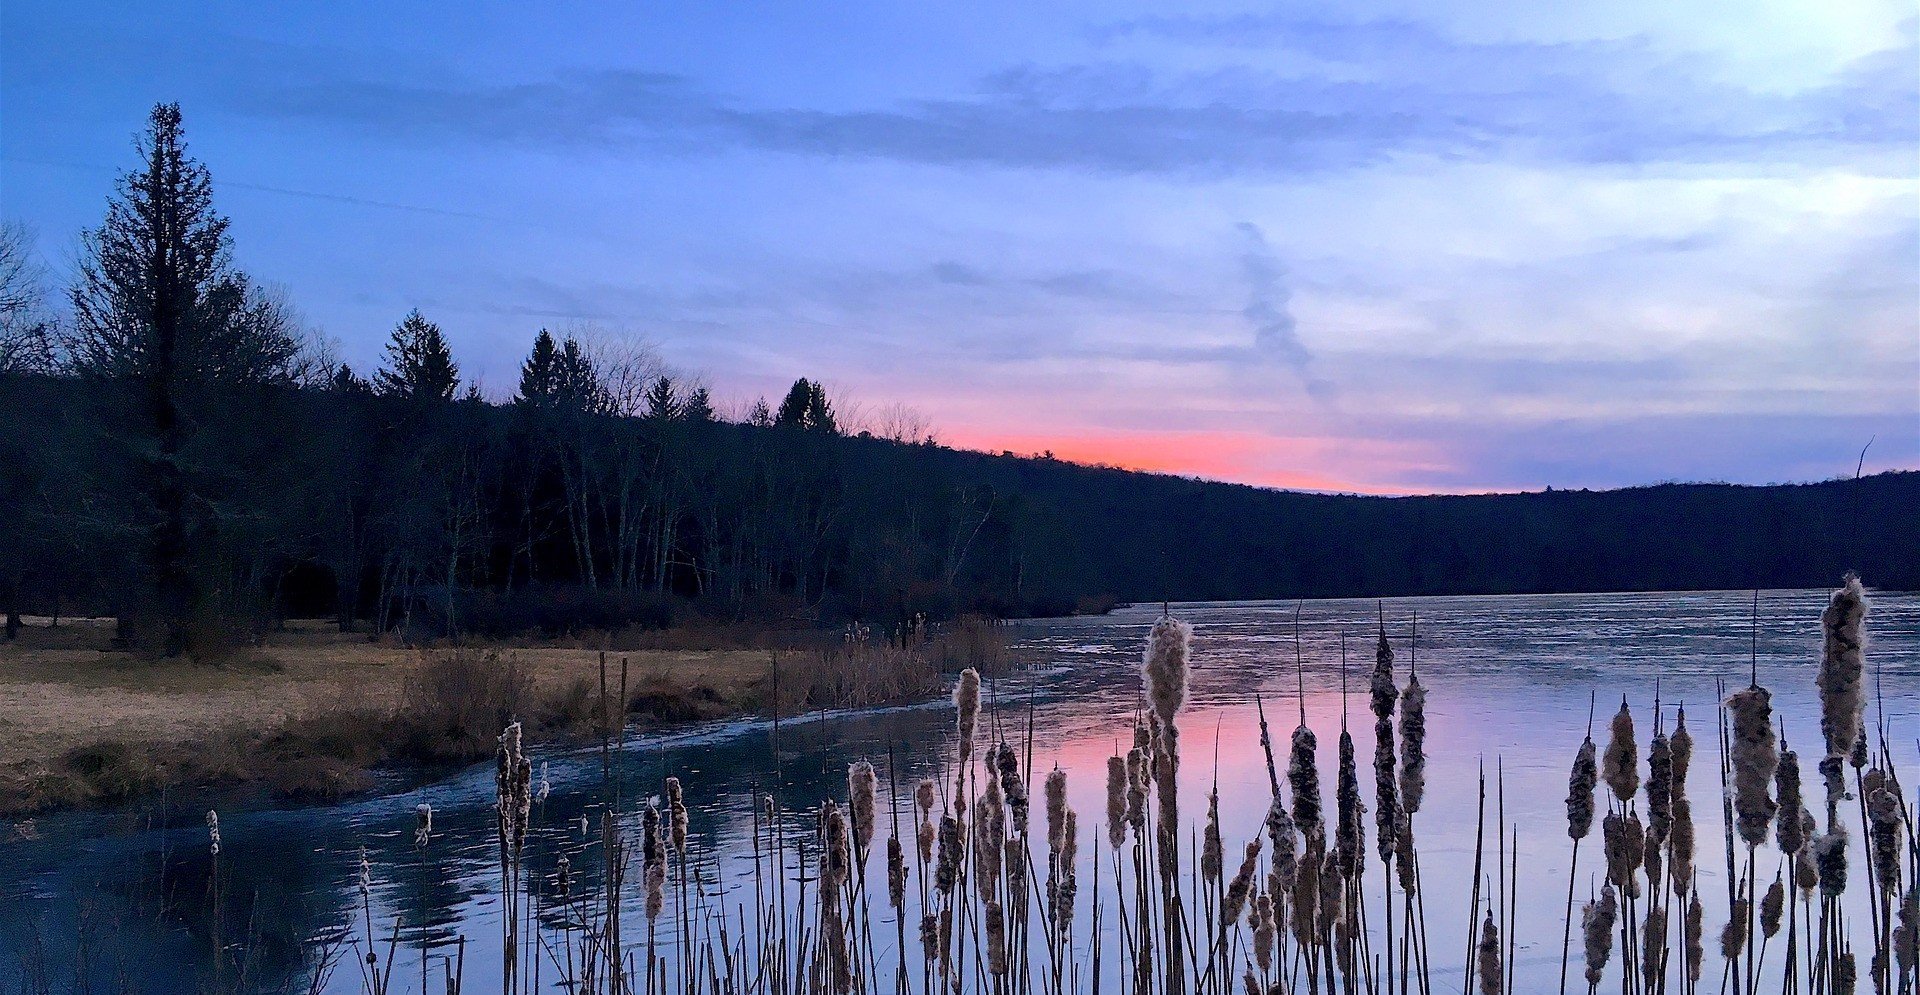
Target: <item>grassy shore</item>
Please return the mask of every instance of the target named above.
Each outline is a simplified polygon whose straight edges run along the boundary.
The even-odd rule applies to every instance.
[[[297,623],[219,664],[154,660],[111,648],[111,628],[83,623],[27,627],[17,640],[0,644],[0,736],[10,747],[0,766],[0,815],[17,816],[58,808],[110,802],[176,786],[255,784],[283,797],[325,800],[365,789],[376,767],[462,763],[491,755],[500,726],[516,720],[557,739],[592,735],[601,726],[600,647],[553,642],[422,649],[339,632],[321,623]],[[921,637],[875,640],[865,633],[773,648],[753,647],[735,634],[711,633],[607,650],[616,702],[620,664],[627,664],[627,720],[642,727],[742,714],[888,702],[932,693],[950,641]]]

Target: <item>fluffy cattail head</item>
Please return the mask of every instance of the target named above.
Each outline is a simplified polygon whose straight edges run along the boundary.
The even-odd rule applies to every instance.
[[[1166,616],[1156,622],[1150,631],[1148,643],[1143,659],[1142,671],[1148,703],[1163,726],[1173,726],[1187,695],[1190,664],[1189,657],[1192,628],[1188,623]]]
[[[1004,977],[1009,971],[1006,916],[1002,905],[996,900],[989,900],[986,904],[987,964],[989,973],[996,977]]]
[[[1702,972],[1704,957],[1703,937],[1704,909],[1698,894],[1698,889],[1692,889],[1693,893],[1686,910],[1683,926],[1684,956],[1686,973],[1690,982],[1698,982]]]
[[[1246,844],[1242,862],[1230,882],[1222,900],[1220,919],[1222,931],[1228,928],[1238,919],[1251,891],[1258,865],[1261,846],[1259,838],[1255,837]]]
[[[1796,752],[1789,749],[1781,751],[1775,773],[1776,809],[1775,838],[1780,850],[1786,855],[1794,855],[1805,843],[1805,836],[1800,818],[1803,802],[1799,764]]]
[[[1501,995],[1503,988],[1503,974],[1501,962],[1501,946],[1498,929],[1489,910],[1483,921],[1476,950],[1476,964],[1480,995]]]
[[[1817,679],[1822,709],[1821,725],[1829,757],[1840,757],[1848,753],[1863,732],[1864,694],[1864,621],[1869,607],[1860,578],[1850,573],[1845,576],[1841,587],[1833,592],[1822,615],[1823,635],[1823,654]]]
[[[996,750],[988,751],[993,765],[997,770],[1001,791],[1007,805],[1015,832],[1023,834],[1027,831],[1029,806],[1027,784],[1023,776],[1018,754],[1010,744],[1001,743]]]
[[[218,857],[221,849],[221,838],[217,811],[211,809],[207,812],[206,821],[209,839],[209,856]]]
[[[1264,825],[1272,850],[1273,873],[1282,889],[1290,888],[1297,872],[1298,852],[1298,835],[1294,822],[1280,799],[1276,795],[1271,804]]]
[[[1338,766],[1336,784],[1336,815],[1335,852],[1341,877],[1352,877],[1362,872],[1364,860],[1364,815],[1366,810],[1362,800],[1358,781],[1355,745],[1350,733],[1343,727],[1338,740]]]
[[[1736,828],[1741,839],[1753,847],[1765,842],[1778,807],[1770,794],[1779,761],[1769,693],[1764,689],[1754,685],[1729,696],[1727,706],[1731,719],[1730,767],[1732,771]]]
[[[1762,937],[1769,939],[1779,932],[1784,912],[1785,894],[1784,881],[1777,875],[1764,895],[1759,909],[1761,933]]]
[[[1618,902],[1613,884],[1604,884],[1599,899],[1588,901],[1583,909],[1581,923],[1586,970],[1585,975],[1590,987],[1598,985],[1612,952],[1614,931],[1618,913]]]
[[[918,782],[915,791],[915,802],[923,819],[929,818],[936,800],[936,783],[931,779],[923,779]]]
[[[1127,823],[1127,803],[1128,779],[1126,759],[1117,754],[1108,758],[1107,765],[1106,800],[1106,813],[1108,842],[1111,849],[1118,851],[1124,843]]]
[[[1263,975],[1269,973],[1273,965],[1272,957],[1277,928],[1275,907],[1272,892],[1262,892],[1254,902],[1252,910],[1253,948],[1255,963]]]
[[[665,786],[670,824],[670,840],[674,852],[683,856],[686,852],[688,836],[688,811],[684,801],[684,794],[680,780],[676,777],[667,777]]]
[[[1920,963],[1920,884],[1910,888],[1899,903],[1897,911],[1898,925],[1894,927],[1891,938],[1895,960],[1900,976],[1904,977],[1910,975]]]
[[[1679,708],[1675,729],[1669,740],[1672,768],[1673,794],[1677,796],[1684,793],[1694,750],[1694,740],[1686,725],[1685,708]]]
[[[1658,902],[1650,902],[1646,918],[1643,924],[1641,962],[1646,965],[1660,965],[1665,949],[1668,916],[1667,909]]]
[[[1137,745],[1128,752],[1126,759],[1128,782],[1125,803],[1126,820],[1134,830],[1137,837],[1143,831],[1145,823],[1148,776],[1146,751]]]
[[[1064,770],[1056,766],[1049,772],[1044,784],[1044,794],[1049,852],[1058,856],[1063,847],[1065,830],[1067,777]]]
[[[1416,814],[1421,807],[1424,795],[1426,756],[1424,748],[1426,726],[1424,710],[1426,692],[1416,673],[1412,673],[1401,696],[1400,713],[1401,766],[1399,771],[1400,805],[1407,815]]]
[[[896,911],[903,910],[906,884],[906,866],[903,845],[897,835],[887,838],[887,866],[889,903]]]
[[[431,805],[427,803],[421,803],[415,806],[416,824],[415,841],[417,846],[424,846],[430,841],[432,833],[432,820],[433,810]]]
[[[1671,879],[1676,894],[1684,895],[1688,893],[1695,869],[1696,835],[1690,801],[1683,797],[1675,799],[1673,824],[1668,841]]]
[[[1876,768],[1866,772],[1861,781],[1867,816],[1868,849],[1874,872],[1874,883],[1889,896],[1895,894],[1900,880],[1903,808],[1900,787],[1890,770]]]
[[[1219,819],[1219,798],[1217,788],[1209,792],[1209,805],[1200,856],[1200,871],[1202,880],[1209,883],[1219,881],[1223,872],[1224,848]]]
[[[1824,896],[1834,898],[1844,893],[1848,878],[1847,835],[1844,823],[1835,820],[1830,824],[1828,832],[1814,838],[1810,846],[1820,889]]]
[[[959,876],[962,849],[961,830],[958,820],[950,815],[942,815],[938,832],[938,858],[936,866],[935,881],[936,890],[945,895],[952,895]]]
[[[1657,730],[1652,739],[1648,755],[1648,775],[1644,786],[1648,809],[1648,825],[1654,843],[1664,842],[1670,830],[1672,821],[1673,779],[1672,752],[1669,737]]]
[[[960,754],[963,763],[970,761],[973,751],[981,700],[981,686],[978,671],[972,667],[962,670],[954,689],[953,700],[955,705]]]
[[[1747,922],[1749,914],[1749,900],[1743,886],[1740,896],[1732,905],[1729,920],[1720,934],[1720,943],[1723,959],[1732,960],[1739,958],[1744,951],[1747,939]]]
[[[1303,724],[1296,728],[1292,736],[1287,775],[1293,801],[1292,820],[1304,835],[1310,848],[1324,841],[1325,835],[1322,800],[1317,767],[1317,740],[1311,729]]]
[[[1640,784],[1637,766],[1637,748],[1634,737],[1634,724],[1627,702],[1623,699],[1621,707],[1610,722],[1610,739],[1604,755],[1602,771],[1604,779],[1622,805],[1629,802],[1637,792]]]
[[[1591,831],[1595,810],[1595,796],[1597,779],[1596,746],[1589,736],[1584,741],[1576,755],[1570,775],[1568,793],[1566,800],[1569,838],[1576,840],[1584,839]]]
[[[848,775],[849,807],[852,818],[853,839],[860,853],[865,853],[870,846],[875,830],[877,779],[875,769],[869,761],[861,760],[849,766]]]

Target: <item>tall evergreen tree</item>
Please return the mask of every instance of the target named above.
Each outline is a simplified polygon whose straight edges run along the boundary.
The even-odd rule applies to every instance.
[[[291,383],[301,353],[288,310],[231,267],[228,221],[214,210],[208,169],[188,155],[178,105],[156,105],[138,145],[141,167],[122,175],[101,227],[85,232],[78,280],[70,292],[74,327],[69,349],[78,374],[105,382],[94,395],[102,408],[108,435],[121,444],[141,506],[131,510],[126,526],[143,537],[150,584],[128,607],[157,626],[159,646],[170,656],[200,650],[195,620],[216,609],[196,558],[212,547],[219,520],[209,492],[218,488],[220,454],[192,448],[197,434],[235,412],[223,409],[235,387]]]
[[[576,339],[569,336],[561,346],[555,362],[555,390],[560,402],[570,410],[581,412],[604,413],[611,406],[607,390],[602,382],[598,368]]]
[[[693,423],[709,423],[716,420],[716,414],[712,406],[710,395],[707,387],[696,387],[686,398],[682,404],[680,413],[683,420]]]
[[[645,394],[646,413],[649,418],[662,421],[677,420],[681,414],[681,404],[676,387],[671,378],[663,375],[656,378],[650,383]]]
[[[382,395],[419,401],[449,401],[453,399],[459,381],[458,370],[440,328],[415,309],[408,314],[394,330],[386,347],[387,365],[375,375],[374,385]]]
[[[522,365],[519,388],[515,399],[516,403],[541,407],[550,406],[557,394],[559,356],[555,343],[549,332],[543,328],[537,335],[530,353]]]
[[[783,400],[775,418],[775,425],[834,434],[838,432],[837,420],[832,405],[827,396],[823,385],[804,378],[796,380]]]

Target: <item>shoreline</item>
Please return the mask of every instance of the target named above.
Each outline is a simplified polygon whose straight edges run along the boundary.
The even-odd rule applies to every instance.
[[[600,657],[606,655],[609,711],[618,707],[621,660],[627,669],[626,727],[629,733],[717,721],[904,703],[925,698],[940,685],[927,648],[743,649],[605,649],[546,642],[422,649],[340,633],[319,622],[301,622],[221,664],[153,660],[109,648],[110,630],[82,624],[24,630],[20,639],[0,645],[0,736],[13,745],[0,768],[0,818],[19,820],[59,811],[110,806],[172,789],[259,789],[272,799],[299,802],[337,801],[378,787],[376,772],[419,773],[459,769],[491,755],[500,726],[515,719],[551,742],[585,746],[603,729]]]

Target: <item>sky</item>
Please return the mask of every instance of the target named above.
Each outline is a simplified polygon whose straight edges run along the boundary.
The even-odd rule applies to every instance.
[[[1920,23],[1910,2],[1871,0],[1351,0],[1293,3],[742,3],[722,4],[103,3],[9,0],[0,10],[0,217],[30,224],[52,277],[71,273],[80,229],[96,224],[152,103],[181,102],[193,152],[211,168],[241,268],[278,285],[357,370],[375,366],[393,324],[415,307],[445,329],[464,372],[503,398],[540,327],[641,341],[739,407],[805,376],[823,381],[851,413],[910,404],[950,443],[1294,488],[1391,493],[1625,486],[1666,480],[1793,481],[1870,471],[1920,467]]]

